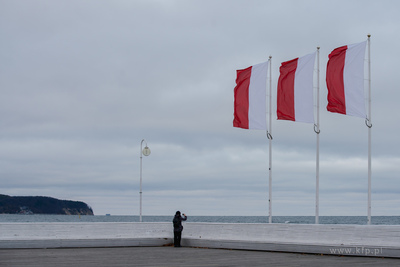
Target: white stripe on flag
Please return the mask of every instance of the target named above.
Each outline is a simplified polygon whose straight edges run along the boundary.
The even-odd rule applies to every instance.
[[[294,88],[294,97],[295,121],[309,123],[314,123],[313,86],[313,79],[314,67],[316,52],[315,52],[299,58],[297,64],[295,75]]]
[[[249,109],[248,113],[249,121],[249,129],[267,130],[266,119],[266,92],[267,80],[268,64],[268,60],[267,62],[259,64],[252,66],[249,88]]]
[[[345,63],[343,74],[344,85],[345,91],[346,113],[348,115],[366,118],[365,102],[364,85],[364,62],[366,45],[367,41],[359,43],[350,45],[349,44],[346,52]]]

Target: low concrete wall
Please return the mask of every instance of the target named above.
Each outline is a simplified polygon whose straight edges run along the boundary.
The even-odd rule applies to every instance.
[[[341,225],[287,224],[242,224],[186,223],[183,235],[183,245],[189,246],[202,247],[240,249],[308,253],[361,256],[394,257],[400,258],[400,226],[374,225]]]
[[[275,224],[241,224],[219,223],[184,223],[182,246],[238,249],[310,253],[344,255],[390,257],[400,258],[400,226],[372,225],[329,225]],[[70,247],[101,247],[124,246],[159,246],[171,244],[173,238],[172,223],[116,223],[0,223],[0,248],[47,248]]]
[[[5,240],[39,240],[44,239],[48,240],[55,239],[107,239],[112,238],[116,239],[123,238],[170,238],[173,236],[172,229],[172,223],[131,223],[127,222],[123,223],[113,222],[82,222],[77,223],[73,222],[65,222],[63,223],[0,223],[0,241]]]
[[[73,247],[104,247],[127,246],[163,246],[171,243],[173,236],[171,223],[134,223],[99,222],[95,223],[0,223],[0,248],[50,248]]]

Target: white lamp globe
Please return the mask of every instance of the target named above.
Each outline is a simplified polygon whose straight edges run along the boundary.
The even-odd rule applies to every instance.
[[[144,156],[149,156],[151,153],[151,151],[147,145],[143,150],[142,152]]]

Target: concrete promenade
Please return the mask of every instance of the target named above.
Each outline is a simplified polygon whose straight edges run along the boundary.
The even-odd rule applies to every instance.
[[[78,267],[82,266],[87,267],[120,266],[154,267],[167,266],[175,267],[192,266],[218,266],[243,267],[252,266],[256,267],[261,266],[283,266],[287,267],[294,266],[320,267],[335,266],[348,267],[361,266],[365,267],[372,266],[400,266],[400,259],[369,257],[336,256],[290,253],[238,250],[216,249],[160,247],[114,247],[112,248],[79,248],[57,249],[0,249],[0,266],[23,267],[58,267],[71,266]]]
[[[184,223],[183,239],[182,245],[186,247],[199,248],[211,248],[259,251],[307,253],[312,254],[332,255],[400,258],[400,225],[317,225],[295,224],[244,224],[222,223]],[[91,223],[0,223],[0,249],[81,248],[144,247],[160,247],[167,246],[172,243],[172,223],[107,223],[103,222]]]

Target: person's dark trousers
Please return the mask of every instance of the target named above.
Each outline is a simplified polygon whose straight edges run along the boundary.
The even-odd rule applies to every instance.
[[[174,231],[174,247],[180,247],[181,245],[180,246],[182,232],[180,231]]]

